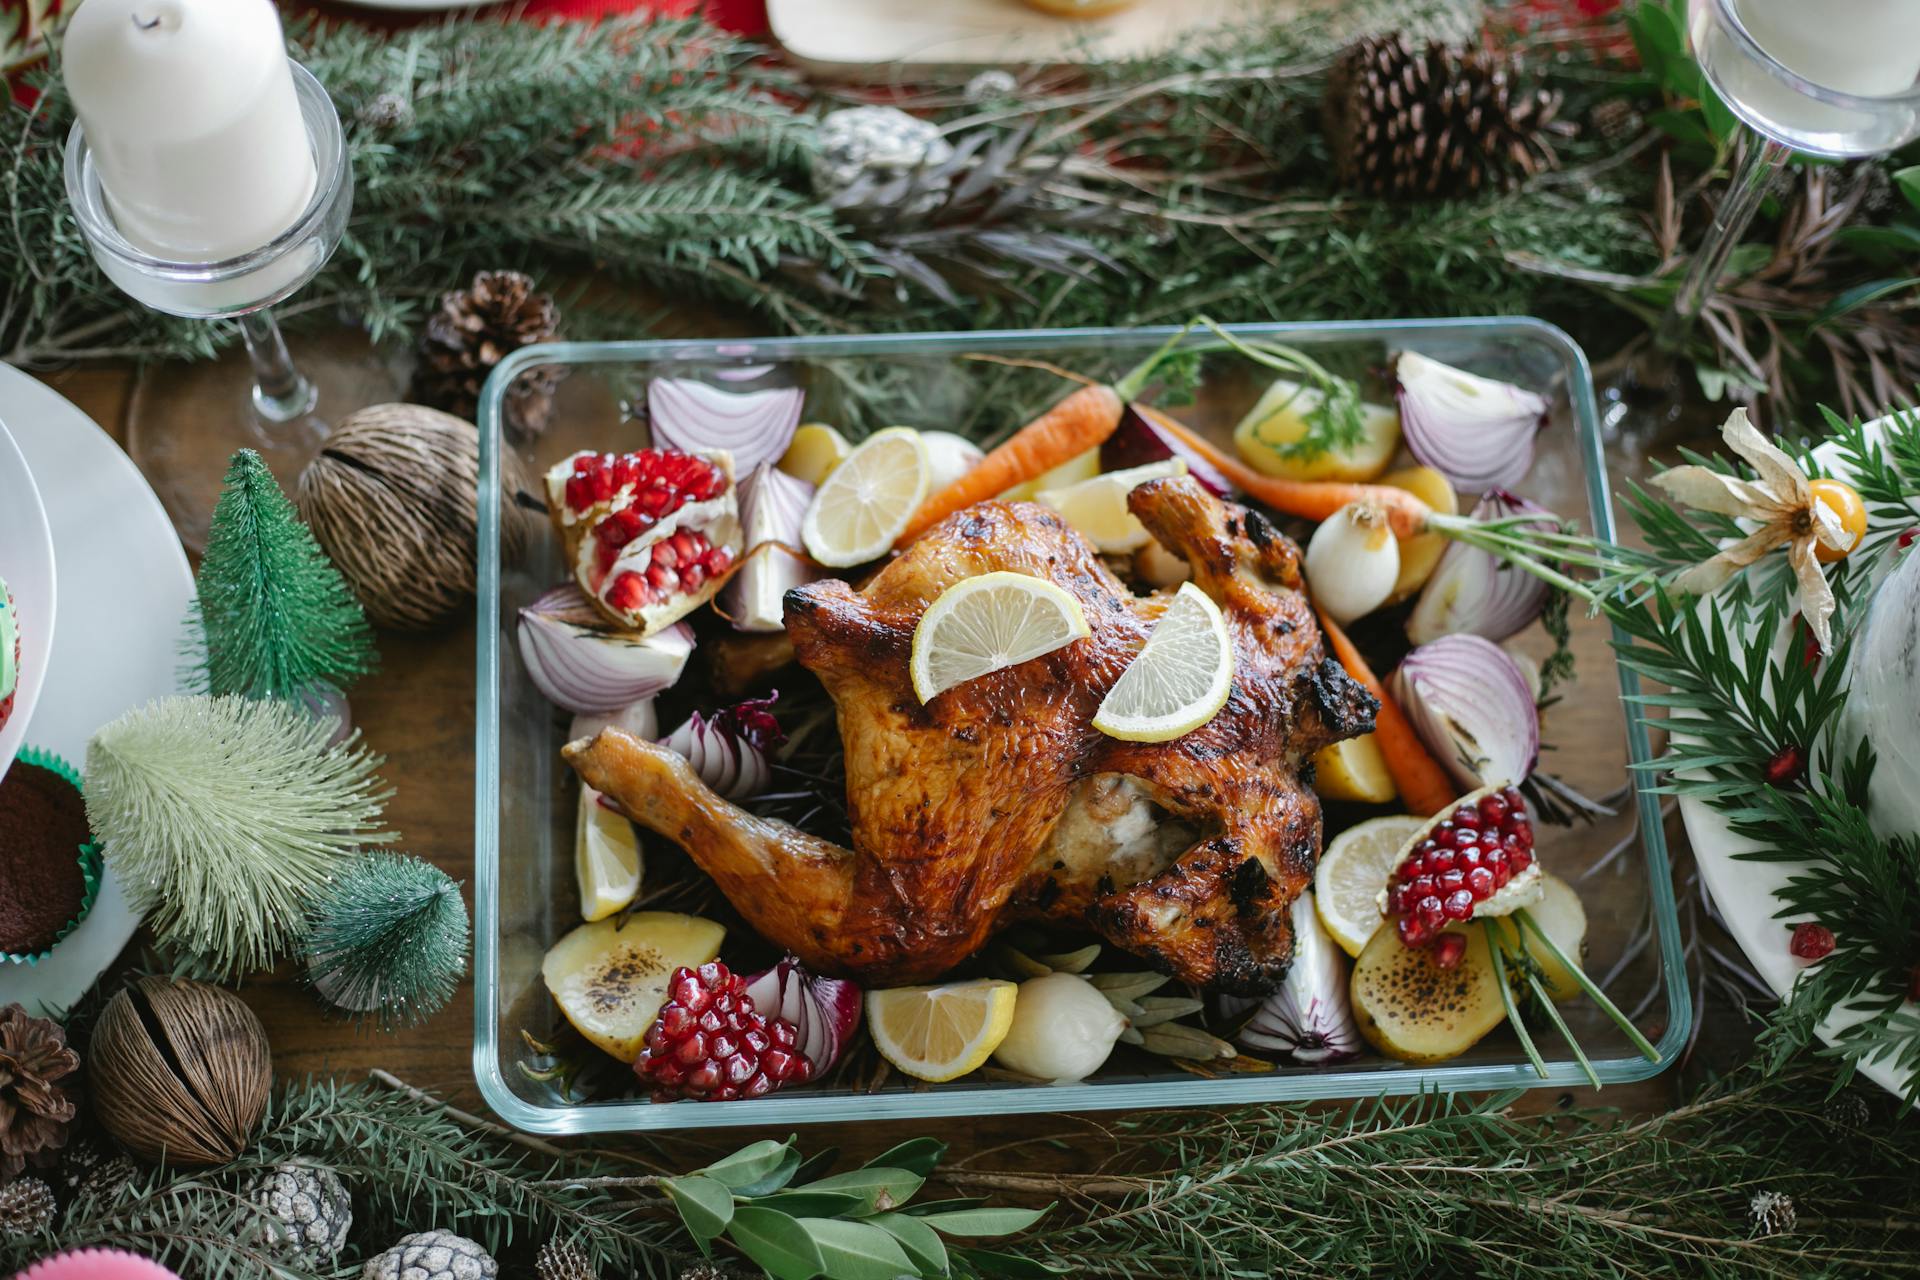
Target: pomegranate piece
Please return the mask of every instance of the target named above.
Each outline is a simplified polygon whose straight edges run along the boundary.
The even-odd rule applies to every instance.
[[[812,1077],[812,1064],[797,1048],[796,1028],[782,1017],[761,1015],[746,990],[747,981],[716,960],[696,968],[677,968],[669,980],[669,998],[646,1035],[643,1048],[633,1067],[637,1076],[652,1087],[653,1101],[664,1102],[684,1098],[702,1101],[723,1101],[764,1096],[790,1083],[805,1083]]]
[[[1538,898],[1540,891],[1531,820],[1524,797],[1512,787],[1488,787],[1465,798],[1455,808],[1438,815],[1409,841],[1381,899],[1382,912],[1393,920],[1401,941],[1412,948],[1447,941],[1460,935],[1443,932],[1447,925],[1484,917],[1508,914]]]
[[[1836,942],[1833,932],[1825,926],[1811,921],[1801,923],[1794,928],[1789,944],[1790,953],[1797,958],[1810,962],[1821,960],[1834,950]]]
[[[582,452],[562,461],[546,473],[549,510],[579,585],[616,625],[648,634],[677,619],[709,599],[739,555],[741,534],[728,453],[689,453],[671,449],[647,449],[623,454]]]

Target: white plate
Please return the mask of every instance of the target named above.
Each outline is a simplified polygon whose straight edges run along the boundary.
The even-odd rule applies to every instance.
[[[1801,917],[1781,918],[1775,915],[1783,908],[1781,893],[1792,876],[1807,869],[1807,863],[1741,860],[1735,856],[1762,847],[1733,833],[1722,815],[1700,799],[1683,795],[1679,807],[1701,875],[1729,931],[1759,975],[1783,1000],[1805,967],[1788,952],[1789,924]],[[1898,1075],[1890,1063],[1863,1064],[1860,1073],[1896,1094],[1902,1094]],[[1822,1023],[1816,1033],[1830,1045],[1838,1031],[1861,1017],[1845,1014]],[[1825,465],[1833,468],[1837,451],[1825,444],[1814,451]],[[1878,441],[1880,423],[1867,423],[1868,439]]]
[[[182,629],[193,588],[185,554],[158,499],[124,452],[74,405],[24,373],[0,363],[0,410],[35,475],[46,508],[65,585],[57,605],[58,646],[51,655],[28,741],[83,767],[86,745],[95,729],[129,709],[178,691]],[[0,965],[0,1005],[19,1000],[31,1010],[67,1008],[82,996],[125,946],[139,923],[110,867],[93,910],[84,922],[36,966]]]
[[[0,778],[4,777],[25,737],[40,697],[57,622],[54,546],[43,502],[27,460],[5,423],[10,414],[5,398],[0,398],[0,579],[13,596],[20,636],[20,665],[12,711],[5,725],[0,727]]]

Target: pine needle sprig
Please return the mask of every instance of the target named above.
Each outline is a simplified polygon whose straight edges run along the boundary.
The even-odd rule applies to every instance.
[[[382,1030],[416,1024],[445,1007],[465,970],[471,924],[457,883],[442,870],[416,857],[380,852],[364,855],[337,875],[313,903],[305,946],[310,981],[317,992],[340,1010],[366,1016]]]
[[[196,597],[190,624],[203,661],[190,666],[190,684],[196,692],[264,698],[298,698],[325,683],[341,688],[378,666],[372,633],[363,609],[256,451],[244,448],[233,455],[211,521],[208,543],[196,580]]]
[[[306,931],[308,899],[365,844],[390,841],[395,835],[378,829],[386,796],[375,773],[381,759],[360,746],[357,733],[329,746],[334,726],[283,702],[193,696],[164,699],[127,713],[95,733],[86,756],[86,794],[89,822],[133,903],[162,941],[194,953],[228,976],[262,968],[293,948]]]

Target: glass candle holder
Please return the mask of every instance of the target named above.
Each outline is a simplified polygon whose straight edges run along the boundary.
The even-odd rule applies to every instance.
[[[142,422],[138,404],[129,433],[129,450],[155,487],[190,547],[202,544],[212,501],[234,449],[257,448],[287,484],[317,449],[326,427],[312,416],[319,394],[293,361],[270,308],[298,291],[322,269],[343,236],[351,208],[353,185],[341,121],[329,95],[318,80],[296,62],[290,70],[316,169],[314,192],[298,218],[273,240],[247,253],[215,262],[185,262],[157,256],[132,244],[116,224],[80,122],[69,134],[64,165],[67,193],[83,235],[96,262],[118,288],[147,307],[177,317],[236,320],[251,366],[251,409],[241,414],[210,413],[204,404],[189,406],[163,430]]]
[[[1691,0],[1688,10],[1688,38],[1704,76],[1747,130],[1744,153],[1702,242],[1650,339],[1601,388],[1603,426],[1609,437],[1628,437],[1645,449],[1678,420],[1685,381],[1677,359],[1742,237],[1782,168],[1795,152],[1833,158],[1857,158],[1894,150],[1920,135],[1920,87],[1908,58],[1920,64],[1920,51],[1900,47],[1876,48],[1854,10],[1804,0]],[[1856,92],[1817,82],[1788,62],[1829,75],[1867,81],[1877,92]],[[1825,27],[1808,30],[1809,20]]]

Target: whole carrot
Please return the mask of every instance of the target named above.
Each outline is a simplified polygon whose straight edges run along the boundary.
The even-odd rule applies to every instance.
[[[1332,652],[1350,676],[1370,692],[1380,703],[1373,732],[1387,768],[1408,811],[1424,818],[1453,805],[1459,794],[1449,775],[1427,750],[1403,712],[1398,708],[1355,646],[1338,625],[1322,612],[1319,620]]]
[[[1126,404],[1112,385],[1092,384],[1074,391],[987,454],[983,460],[953,483],[926,498],[895,543],[895,547],[905,546],[934,524],[949,515],[1027,481],[1104,442],[1118,426]]]
[[[1364,501],[1385,511],[1396,538],[1406,539],[1427,530],[1433,514],[1432,509],[1412,493],[1387,486],[1335,481],[1296,481],[1260,473],[1178,421],[1157,410],[1146,409],[1153,420],[1215,466],[1235,485],[1273,510],[1321,522],[1351,502]]]

